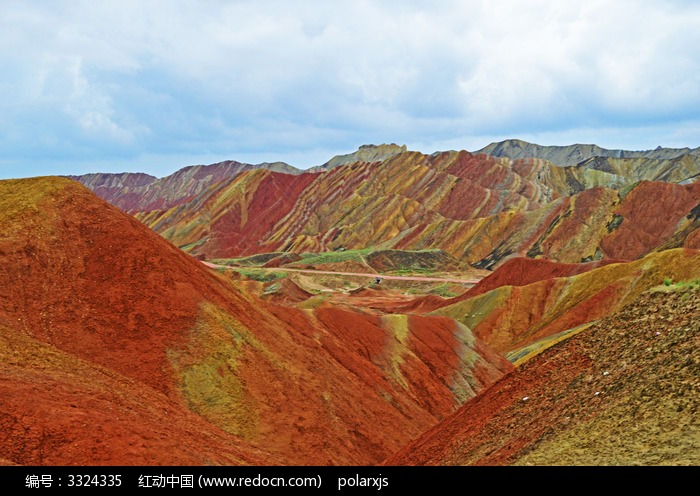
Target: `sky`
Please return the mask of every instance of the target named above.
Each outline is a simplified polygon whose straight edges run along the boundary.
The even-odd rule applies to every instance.
[[[231,160],[252,163],[283,161],[301,169],[324,163],[334,155],[350,153],[363,144],[397,143],[425,153],[447,150],[477,150],[495,141],[516,138],[544,145],[594,143],[606,148],[636,150],[700,145],[700,1],[589,0],[582,2],[551,0],[334,1],[100,0],[0,0],[0,179],[46,175],[137,171],[163,177],[185,166]]]

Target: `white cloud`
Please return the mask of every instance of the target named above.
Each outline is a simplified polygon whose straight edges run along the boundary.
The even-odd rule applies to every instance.
[[[564,136],[585,130],[606,129],[606,136],[632,136],[631,129],[662,129],[665,136],[694,138],[681,124],[700,120],[700,29],[700,5],[693,2],[619,1],[555,2],[542,0],[413,2],[365,1],[134,1],[65,1],[7,2],[0,13],[0,60],[5,69],[0,77],[0,145],[4,156],[18,159],[42,142],[45,157],[76,154],[92,161],[111,153],[134,160],[150,154],[197,155],[236,159],[236,153],[278,156],[286,151],[300,158],[304,151],[334,149],[343,154],[363,142],[393,141],[437,146],[488,137]],[[52,113],[56,127],[43,126],[44,140],[35,140],[37,112]]]

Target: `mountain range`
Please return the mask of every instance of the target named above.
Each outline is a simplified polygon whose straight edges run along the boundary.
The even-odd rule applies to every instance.
[[[509,159],[462,151],[441,152],[427,155],[390,145],[388,158],[371,162],[358,161],[330,168],[323,172],[281,173],[265,168],[234,168],[220,164],[185,169],[144,187],[129,184],[139,178],[89,175],[77,178],[97,194],[130,213],[187,253],[213,259],[280,251],[300,253],[376,247],[416,250],[438,248],[476,267],[492,269],[510,256],[544,257],[569,264],[605,258],[631,260],[658,249],[682,246],[700,248],[697,215],[700,157],[691,153],[670,159],[590,157],[578,165],[564,167],[540,158]]]
[[[161,179],[145,174],[96,174],[0,181],[0,395],[0,464],[33,465],[628,465],[696,465],[700,460],[697,421],[700,313],[700,160],[698,149],[605,150],[590,144],[549,148],[512,139],[475,151],[416,152],[395,144],[367,145],[304,172],[282,163],[250,165],[232,161],[187,167]]]
[[[658,160],[676,159],[685,155],[700,155],[700,147],[694,148],[668,148],[659,146],[655,149],[638,151],[617,149],[605,149],[593,144],[579,144],[560,146],[544,146],[516,139],[512,139],[499,142],[494,142],[475,152],[500,157],[505,157],[513,159],[524,158],[541,158],[562,166],[570,166],[577,165],[594,158],[642,158]]]

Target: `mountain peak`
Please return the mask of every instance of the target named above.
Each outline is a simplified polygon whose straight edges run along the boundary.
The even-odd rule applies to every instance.
[[[659,146],[652,150],[641,150],[637,151],[617,149],[606,149],[594,144],[585,144],[579,143],[568,145],[542,145],[531,143],[518,139],[509,139],[499,142],[493,142],[481,149],[473,153],[477,154],[481,153],[497,157],[506,157],[511,159],[532,158],[541,158],[561,166],[573,166],[595,157],[616,158],[643,158],[664,160],[677,158],[683,155],[692,154],[696,155],[700,154],[700,149],[680,148],[667,148]]]
[[[332,158],[320,167],[324,169],[330,169],[340,165],[361,161],[368,162],[382,161],[407,151],[406,145],[398,145],[394,143],[388,144],[364,144],[359,147],[357,151],[349,154],[337,155]]]

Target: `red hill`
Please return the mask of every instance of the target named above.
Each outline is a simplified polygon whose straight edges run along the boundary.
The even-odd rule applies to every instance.
[[[0,438],[0,449],[6,462],[24,464],[240,463],[325,464],[374,464],[446,416],[513,367],[474,337],[467,328],[448,317],[381,316],[323,306],[309,311],[279,306],[246,293],[245,285],[216,272],[177,249],[131,217],[98,198],[76,182],[55,177],[0,182],[0,210],[4,228],[0,238],[0,311],[3,392],[13,399],[0,404],[3,432],[13,433]],[[207,446],[196,447],[198,435]],[[105,437],[120,432],[112,442]],[[42,403],[26,401],[36,396]]]

